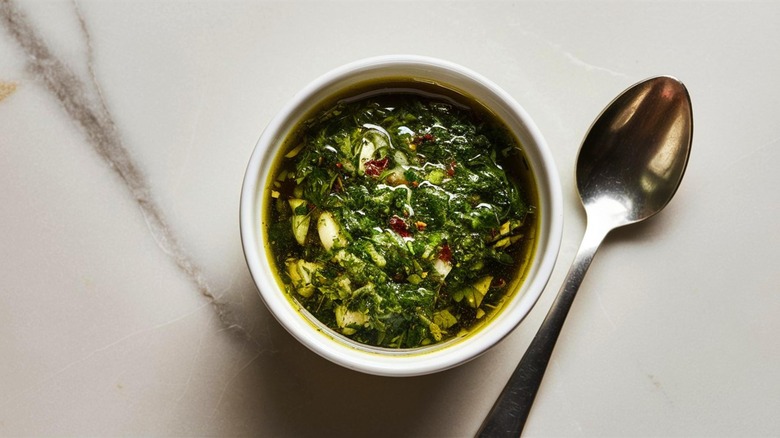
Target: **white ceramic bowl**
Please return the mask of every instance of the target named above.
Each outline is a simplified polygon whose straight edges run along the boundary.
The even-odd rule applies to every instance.
[[[390,376],[411,376],[431,373],[457,366],[482,354],[510,333],[526,316],[542,292],[550,276],[558,253],[562,232],[562,195],[557,170],[544,139],[525,110],[497,85],[477,73],[456,64],[428,57],[398,55],[364,59],[338,68],[313,81],[296,95],[267,126],[257,144],[249,162],[241,194],[240,215],[241,236],[247,264],[263,300],[271,312],[288,331],[303,344],[320,355],[347,368],[372,374]],[[267,239],[263,223],[263,212],[270,197],[267,183],[272,166],[285,140],[306,114],[318,107],[319,103],[360,82],[400,78],[438,84],[459,91],[477,100],[496,114],[520,141],[536,182],[539,201],[537,212],[540,219],[537,230],[536,247],[529,271],[520,289],[499,313],[485,326],[460,340],[412,350],[388,350],[361,345],[304,316],[280,285],[272,271],[273,267],[265,249]]]

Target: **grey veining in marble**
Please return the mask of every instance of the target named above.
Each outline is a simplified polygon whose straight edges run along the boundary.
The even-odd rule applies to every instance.
[[[775,121],[780,93],[780,1],[659,2],[567,1],[402,2],[163,0],[0,0],[0,436],[109,436],[472,437],[541,323],[585,228],[572,173],[582,136],[597,114],[620,90],[648,76],[671,73],[685,82],[694,101],[698,146],[675,202],[656,220],[612,237],[573,309],[526,428],[529,436],[776,436],[780,427],[780,342],[780,272],[775,268],[780,226],[780,129]],[[496,348],[468,364],[437,374],[406,379],[383,378],[350,371],[317,356],[289,335],[263,304],[242,257],[238,218],[242,173],[262,130],[299,89],[330,69],[368,56],[399,53],[433,56],[464,65],[494,81],[528,110],[552,150],[564,188],[564,238],[554,276],[530,316]]]
[[[164,211],[156,201],[145,176],[135,161],[129,148],[125,144],[117,127],[94,69],[92,42],[87,23],[77,3],[73,1],[73,8],[81,30],[87,53],[87,78],[80,78],[68,65],[55,55],[17,4],[10,0],[0,0],[0,20],[9,34],[18,44],[26,56],[28,70],[57,100],[74,123],[80,126],[90,145],[114,172],[137,204],[151,233],[159,247],[192,282],[199,293],[207,299],[217,314],[221,323],[228,331],[245,340],[252,340],[251,335],[243,327],[228,306],[217,298],[199,266],[184,249],[166,218]],[[13,92],[16,86],[12,83],[0,83],[0,99]]]

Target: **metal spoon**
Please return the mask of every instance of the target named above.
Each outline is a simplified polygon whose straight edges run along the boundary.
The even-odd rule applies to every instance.
[[[587,215],[587,226],[581,245],[560,291],[534,339],[478,432],[479,437],[520,436],[547,366],[555,344],[578,289],[599,245],[611,230],[647,219],[662,210],[675,194],[685,171],[691,149],[693,125],[691,100],[685,86],[675,78],[663,76],[649,79],[632,86],[610,103],[593,124],[583,142],[577,160],[576,177],[578,190]]]

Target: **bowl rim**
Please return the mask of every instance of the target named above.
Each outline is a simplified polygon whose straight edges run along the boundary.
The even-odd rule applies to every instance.
[[[241,239],[246,263],[261,298],[269,310],[284,328],[305,346],[326,359],[350,369],[370,374],[388,376],[413,376],[433,373],[457,366],[481,355],[502,340],[518,326],[538,300],[550,278],[561,244],[563,225],[562,189],[553,157],[543,136],[525,109],[500,87],[485,77],[463,66],[437,58],[415,55],[385,55],[361,59],[338,67],[318,77],[294,95],[269,122],[255,145],[247,166],[241,190],[239,218]],[[341,341],[328,332],[313,325],[302,315],[277,282],[264,249],[260,201],[268,174],[273,165],[277,153],[276,149],[286,136],[285,126],[304,117],[316,103],[311,103],[314,96],[329,88],[355,77],[385,69],[407,69],[425,72],[435,81],[444,82],[443,76],[451,75],[470,86],[489,94],[515,118],[533,144],[531,148],[524,142],[523,153],[539,166],[533,169],[540,204],[547,212],[539,224],[539,235],[542,239],[535,248],[533,269],[508,304],[513,307],[511,316],[507,307],[494,319],[489,322],[489,329],[484,328],[457,342],[429,350],[405,350],[405,354],[382,354]],[[516,128],[510,126],[517,136]]]

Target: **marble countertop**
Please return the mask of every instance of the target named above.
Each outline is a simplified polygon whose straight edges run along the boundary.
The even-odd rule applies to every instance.
[[[682,79],[692,95],[695,121],[693,152],[683,184],[668,209],[648,222],[611,233],[594,261],[568,319],[525,431],[530,436],[762,436],[780,432],[780,272],[775,256],[780,243],[780,125],[777,121],[780,98],[780,2],[413,2],[34,1],[0,0],[0,363],[0,435],[295,436],[473,436],[546,313],[576,251],[586,221],[574,187],[573,168],[580,142],[595,116],[620,90],[651,75],[668,74]],[[244,170],[257,138],[274,114],[305,84],[332,68],[363,57],[394,53],[429,55],[459,63],[489,77],[516,98],[534,118],[552,150],[564,186],[565,226],[559,259],[549,285],[532,313],[506,340],[480,358],[450,371],[416,378],[385,378],[350,372],[319,357],[295,341],[266,310],[249,275],[239,241],[238,202]]]

